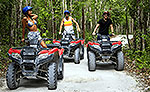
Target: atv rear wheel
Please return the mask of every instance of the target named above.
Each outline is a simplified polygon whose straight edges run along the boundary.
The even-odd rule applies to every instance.
[[[57,88],[57,63],[55,62],[51,62],[48,67],[47,75],[48,87],[49,90],[53,90]]]
[[[59,71],[58,69],[58,79],[61,80],[63,79],[64,75],[64,62],[63,55],[61,55],[59,60],[58,67]]]
[[[89,50],[88,54],[87,58],[88,56],[88,70],[91,71],[95,71],[96,69],[96,58],[94,53],[90,51]]]
[[[17,89],[19,86],[20,80],[16,80],[19,78],[20,78],[20,74],[18,73],[17,75],[18,69],[19,71],[19,66],[16,65],[15,62],[14,62],[10,63],[10,64],[7,71],[6,75],[6,79],[7,85],[10,90]]]
[[[78,47],[75,51],[74,58],[74,62],[75,64],[79,64],[80,62],[80,49]]]
[[[124,70],[124,56],[122,51],[119,51],[117,54],[117,61],[116,68],[114,68],[118,71],[120,71]]]

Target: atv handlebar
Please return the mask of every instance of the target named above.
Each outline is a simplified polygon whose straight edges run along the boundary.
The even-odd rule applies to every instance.
[[[48,40],[52,41],[53,39],[46,38],[42,38],[43,41],[50,41]]]
[[[95,34],[98,36],[111,36],[109,37],[113,36],[115,36],[111,34],[107,35],[102,35],[98,33]]]
[[[62,33],[62,35],[74,35],[74,33]]]
[[[25,39],[24,41],[20,41],[20,44],[24,42],[25,43],[29,43],[29,39]],[[54,39],[44,38],[43,38],[40,40],[46,41],[50,40],[51,41]]]
[[[25,41],[20,41],[20,44],[24,42],[24,43],[28,43],[30,41],[27,39],[23,40]]]

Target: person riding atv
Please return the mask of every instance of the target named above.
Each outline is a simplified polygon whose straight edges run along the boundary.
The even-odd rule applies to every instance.
[[[32,10],[33,8],[29,6],[27,6],[23,8],[23,11],[22,11],[25,16],[24,18],[23,16],[22,23],[23,27],[22,28],[22,41],[26,40],[24,38],[25,31],[25,27],[27,27],[28,28],[30,32],[28,34],[28,38],[30,42],[36,39],[37,38],[39,42],[40,40],[40,44],[43,48],[47,48],[47,47],[45,43],[42,39],[40,35],[40,33],[37,29],[37,24],[36,20],[38,16],[36,14],[32,14]]]
[[[111,27],[112,35],[114,35],[115,35],[113,29],[113,27],[111,19],[109,19],[110,14],[108,13],[110,12],[106,11],[103,13],[103,17],[105,17],[99,21],[92,35],[98,34],[97,35],[97,41],[90,42],[90,40],[87,45],[87,50],[88,66],[88,70],[90,71],[94,71],[96,70],[96,66],[102,64],[111,64],[115,65],[114,68],[118,71],[122,71],[124,68],[124,55],[122,51],[122,45],[121,41],[110,41],[110,37],[111,35],[109,35],[109,31],[108,30],[109,26]],[[100,26],[99,32],[97,33],[95,33],[97,29]]]
[[[13,90],[18,88],[21,80],[25,78],[30,79],[34,78],[35,79],[44,79],[47,81],[47,85],[49,90],[53,90],[57,88],[57,79],[63,80],[63,69],[64,71],[63,62],[63,53],[64,49],[52,44],[51,47],[47,48],[47,46],[44,41],[49,40],[48,38],[44,39],[41,38],[40,33],[37,29],[37,23],[35,20],[38,16],[34,14],[32,14],[32,7],[28,6],[27,6],[23,8],[23,14],[27,17],[24,17],[22,21],[23,25],[23,29],[22,40],[20,43],[25,41],[26,45],[22,47],[17,48],[19,47],[10,48],[8,52],[8,54],[9,58],[13,61],[9,64],[6,75],[6,81],[7,85],[10,90]],[[30,32],[28,34],[28,39],[24,39],[25,29],[26,26],[28,28]],[[41,46],[43,47],[45,48],[41,48]]]
[[[74,63],[77,64],[81,63],[80,62],[80,58],[81,59],[85,58],[83,57],[84,51],[83,53],[84,48],[81,46],[84,44],[84,40],[82,38],[82,40],[78,38],[75,37],[75,34],[73,28],[73,21],[76,24],[77,28],[77,29],[80,33],[80,29],[78,24],[70,15],[69,17],[70,13],[67,9],[65,12],[64,10],[65,18],[63,18],[61,22],[59,34],[62,34],[63,36],[61,40],[56,40],[58,41],[54,40],[53,42],[54,44],[58,44],[61,45],[62,48],[64,48],[64,53],[63,58],[66,60],[64,61],[69,60],[73,60],[74,58]],[[61,33],[62,27],[64,24],[64,31],[65,32]],[[80,53],[81,51],[81,55]]]
[[[65,31],[63,32],[68,33],[74,33],[73,27],[73,23],[71,22],[74,22],[76,24],[77,28],[77,29],[80,33],[80,29],[78,24],[74,19],[74,17],[73,19],[70,15],[69,17],[70,13],[68,10],[66,10],[64,11],[65,17],[66,18],[63,18],[61,22],[59,34],[61,34],[62,27],[64,24],[64,29]],[[75,41],[75,35],[74,35],[72,37]]]
[[[107,11],[106,10],[103,14],[103,18],[98,21],[98,23],[95,28],[92,34],[92,35],[96,35],[96,31],[99,26],[100,26],[98,33],[102,35],[109,35],[109,31],[108,31],[110,26],[112,34],[112,35],[116,35],[114,33],[112,20],[110,18],[110,13]],[[100,38],[98,35],[97,40],[100,40]]]

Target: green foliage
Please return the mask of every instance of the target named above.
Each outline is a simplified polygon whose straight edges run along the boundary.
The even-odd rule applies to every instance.
[[[148,69],[149,71],[150,67],[150,51],[145,51],[147,50],[142,51],[138,50],[134,52],[133,50],[126,50],[125,53],[126,51],[126,56],[128,56],[133,62],[134,60],[138,69]]]
[[[85,36],[86,34],[85,39],[85,43],[87,43],[89,41],[93,41],[93,40],[96,36],[95,37],[91,35],[93,34],[90,32],[88,33],[87,31],[86,33]]]
[[[0,77],[4,76],[7,69],[9,63],[11,62],[8,58],[7,52],[9,48],[9,46],[5,45],[1,45],[0,48]]]

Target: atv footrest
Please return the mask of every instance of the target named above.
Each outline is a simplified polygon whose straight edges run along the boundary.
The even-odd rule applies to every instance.
[[[74,57],[70,57],[66,55],[63,55],[63,58],[66,59],[74,59]]]
[[[24,76],[36,76],[36,72],[34,71],[29,71],[31,70],[26,71],[28,70],[23,70],[22,73]]]
[[[96,64],[101,65],[109,65],[110,64],[111,65],[116,63],[114,62],[110,60],[110,61],[105,62],[99,61],[96,62]]]
[[[58,44],[46,44],[48,48],[57,48],[55,47],[59,48],[61,46]]]

